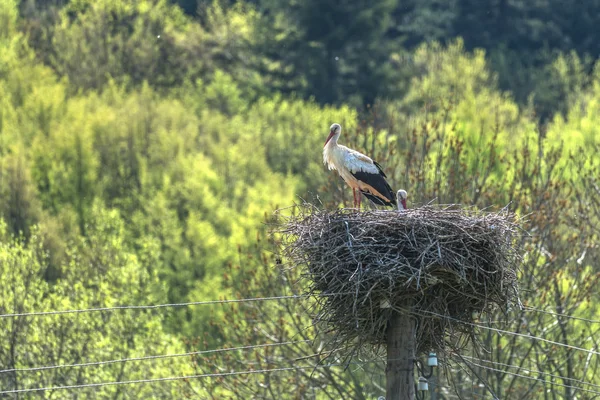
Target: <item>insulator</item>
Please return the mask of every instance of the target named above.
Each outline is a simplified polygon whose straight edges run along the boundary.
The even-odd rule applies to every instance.
[[[436,353],[432,353],[434,352],[430,353],[429,354],[427,362],[427,365],[431,367],[437,367],[438,365],[438,361]]]
[[[428,391],[428,382],[423,376],[419,377],[418,387],[418,391]]]

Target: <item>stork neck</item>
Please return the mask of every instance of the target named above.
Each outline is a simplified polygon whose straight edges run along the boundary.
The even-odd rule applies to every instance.
[[[338,139],[340,135],[339,136],[339,132],[338,134],[334,135],[329,141],[326,145],[325,147],[333,148],[338,146]]]
[[[335,165],[336,153],[338,153],[339,147],[337,141],[339,135],[335,135],[326,143],[323,149],[323,160],[324,164],[328,165],[329,169],[336,169]]]

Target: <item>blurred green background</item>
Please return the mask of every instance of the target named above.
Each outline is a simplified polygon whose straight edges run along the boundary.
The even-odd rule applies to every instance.
[[[499,310],[497,318],[480,324],[590,350],[600,349],[598,236],[600,229],[599,172],[600,70],[596,64],[599,51],[600,1],[550,0],[288,0],[136,0],[0,0],[0,314],[287,295],[302,292],[300,275],[277,264],[278,236],[270,234],[274,210],[305,200],[333,208],[351,204],[351,193],[337,175],[322,166],[322,146],[333,121],[344,126],[340,142],[370,155],[382,164],[394,189],[407,188],[411,207],[432,201],[509,209],[523,216],[525,257],[520,273],[523,302],[539,311]],[[311,327],[310,304],[286,299],[276,301],[0,319],[0,398],[181,398],[372,399],[385,393],[384,366],[379,353],[353,358],[348,368],[315,366],[326,334]],[[431,398],[492,398],[483,381],[502,399],[592,399],[600,390],[598,354],[481,328],[479,339],[487,350],[469,368],[450,361],[440,373]],[[291,340],[292,345],[93,366],[28,371],[18,369],[263,344]],[[1,391],[280,368],[291,370],[132,384],[5,394]]]

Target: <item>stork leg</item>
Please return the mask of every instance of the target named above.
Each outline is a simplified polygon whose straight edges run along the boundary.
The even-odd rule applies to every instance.
[[[362,196],[362,194],[359,190],[357,193],[358,209],[360,209],[361,202]]]
[[[356,189],[354,188],[352,188],[353,192],[353,207],[356,208],[357,199],[356,198]]]

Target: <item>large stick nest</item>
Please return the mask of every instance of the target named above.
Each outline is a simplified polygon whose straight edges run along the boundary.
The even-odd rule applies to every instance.
[[[454,206],[438,207],[427,206],[403,211],[358,211],[346,209],[329,212],[306,204],[297,208],[297,213],[288,218],[282,229],[284,236],[285,254],[294,267],[305,268],[304,275],[309,281],[308,292],[316,301],[316,321],[335,333],[335,340],[338,345],[358,349],[366,345],[380,345],[385,343],[388,322],[393,312],[408,313],[417,320],[417,352],[442,351],[464,346],[474,335],[473,317],[494,310],[495,306],[505,311],[511,304],[518,302],[516,271],[520,256],[514,244],[516,236],[520,231],[513,214],[503,211],[496,213],[465,209]]]

